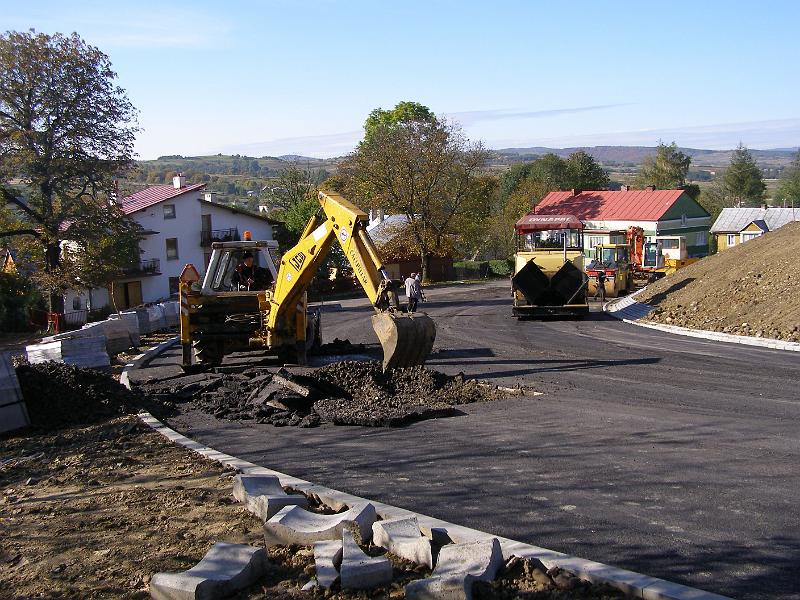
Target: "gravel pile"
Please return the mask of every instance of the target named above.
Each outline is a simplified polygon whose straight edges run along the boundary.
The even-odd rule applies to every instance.
[[[147,404],[137,395],[132,393],[107,373],[54,362],[35,364],[22,364],[15,368],[21,389],[31,420],[32,426],[42,430],[55,430],[73,425],[95,423],[106,419],[137,412]]]
[[[647,319],[660,323],[727,333],[800,342],[800,275],[797,270],[797,257],[800,252],[800,223],[791,223],[775,231],[697,262],[649,286],[635,299],[656,307]]]
[[[503,395],[474,381],[467,381],[461,376],[452,377],[421,367],[397,369],[384,373],[379,362],[346,361],[330,364],[315,370],[307,369],[270,371],[263,367],[248,367],[237,373],[219,372],[179,376],[148,382],[138,386],[136,390],[148,397],[165,403],[171,408],[174,403],[189,403],[195,408],[219,418],[230,420],[248,420],[280,426],[314,427],[324,422],[343,425],[395,426],[416,420],[452,414],[456,405],[497,399]]]

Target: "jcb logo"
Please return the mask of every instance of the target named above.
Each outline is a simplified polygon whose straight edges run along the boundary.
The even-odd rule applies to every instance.
[[[299,272],[305,261],[305,255],[303,252],[299,252],[292,257],[289,261],[291,265],[295,270]]]

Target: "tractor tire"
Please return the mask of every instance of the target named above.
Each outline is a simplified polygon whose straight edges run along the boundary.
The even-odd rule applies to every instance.
[[[192,344],[196,364],[210,367],[221,365],[224,352],[223,344],[219,342],[206,340],[195,340]]]

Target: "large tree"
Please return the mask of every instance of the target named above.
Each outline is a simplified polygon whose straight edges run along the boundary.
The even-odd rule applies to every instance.
[[[114,83],[116,77],[108,57],[98,49],[85,43],[78,35],[44,34],[31,32],[10,32],[0,37],[0,211],[8,213],[16,225],[0,232],[0,238],[23,236],[33,238],[41,251],[41,269],[51,281],[67,280],[68,274],[62,272],[62,242],[81,239],[79,235],[95,235],[96,231],[86,224],[106,221],[113,212],[109,197],[113,178],[133,165],[133,144],[137,130],[135,110],[123,90]],[[51,310],[61,312],[64,298],[58,293],[50,293]],[[15,179],[21,186],[9,185]]]
[[[431,257],[435,249],[447,245],[449,235],[456,234],[459,217],[470,211],[480,194],[476,194],[476,177],[489,156],[480,143],[469,142],[457,125],[432,116],[428,109],[414,103],[401,103],[392,111],[372,112],[365,124],[365,136],[355,152],[348,157],[341,169],[346,188],[370,207],[381,208],[390,213],[406,215],[408,229],[420,257],[423,278],[427,277]]]
[[[781,175],[775,195],[775,199],[788,205],[794,207],[800,206],[800,151],[798,151],[790,165],[785,168]]]
[[[761,171],[751,153],[741,142],[733,152],[729,166],[724,173],[722,178],[723,192],[729,204],[736,206],[745,206],[749,204],[757,204],[763,199],[766,188]]]
[[[655,156],[649,156],[645,158],[636,180],[636,184],[642,187],[651,185],[658,189],[675,189],[685,185],[687,176],[691,162],[691,157],[679,150],[674,140],[670,145],[659,142]]]

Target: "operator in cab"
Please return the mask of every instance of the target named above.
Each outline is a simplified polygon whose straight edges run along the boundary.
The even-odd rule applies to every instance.
[[[232,283],[239,290],[244,290],[251,291],[267,289],[272,282],[272,276],[269,270],[258,266],[254,264],[254,256],[252,252],[248,250],[243,253],[242,260],[237,266],[231,278]]]

